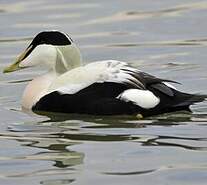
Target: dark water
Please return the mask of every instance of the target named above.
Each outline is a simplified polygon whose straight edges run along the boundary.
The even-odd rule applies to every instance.
[[[82,184],[86,185],[97,184],[103,185],[107,184],[120,185],[133,184],[152,185],[156,184],[167,185],[207,185],[207,102],[192,106],[193,114],[177,113],[158,116],[138,121],[135,117],[92,117],[73,115],[66,117],[62,115],[52,120],[46,117],[21,113],[21,95],[29,79],[42,72],[34,69],[8,74],[0,74],[0,185],[51,185]],[[177,88],[189,92],[207,93],[207,0],[155,0],[100,1],[68,0],[40,0],[32,1],[0,0],[0,70],[13,61],[16,56],[25,48],[36,33],[43,30],[58,29],[69,33],[81,49],[85,64],[94,60],[113,59],[127,61],[138,68],[158,76],[172,79],[181,82],[183,86],[178,85]]]

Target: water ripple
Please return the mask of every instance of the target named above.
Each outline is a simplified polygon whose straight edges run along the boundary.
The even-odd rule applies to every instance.
[[[182,40],[166,41],[158,41],[160,42],[156,41],[147,42],[131,43],[123,43],[109,44],[105,46],[107,47],[149,47],[166,46],[202,46],[207,45],[207,39],[205,38],[202,39],[198,38],[200,39],[186,40]]]
[[[40,115],[23,113],[20,109],[20,97],[25,85],[33,76],[42,72],[38,68],[37,72],[30,70],[5,75],[1,74],[0,120],[0,184],[40,184],[44,185],[83,184],[137,184],[196,184],[200,185],[206,183],[206,163],[207,141],[206,133],[207,119],[207,107],[206,102],[192,106],[193,113],[180,112],[155,116],[139,120],[132,116],[115,116],[111,117],[103,116],[73,115],[40,113]],[[167,78],[187,82],[185,86],[189,92],[201,91],[205,93],[206,89],[206,49],[207,43],[206,31],[207,1],[182,2],[177,0],[173,1],[153,1],[149,3],[144,0],[137,1],[131,0],[124,2],[108,1],[85,2],[81,0],[77,2],[65,0],[57,1],[52,0],[22,1],[13,0],[0,2],[1,26],[0,49],[1,53],[0,57],[1,61],[0,68],[4,67],[14,56],[17,51],[31,41],[36,33],[43,29],[47,30],[51,28],[59,29],[71,34],[81,48],[85,61],[99,60],[111,58],[126,61],[144,71]]]
[[[14,38],[10,37],[8,38],[0,38],[0,43],[4,43],[15,42],[24,42],[32,40],[32,37],[18,37],[20,38],[16,37]]]
[[[103,172],[103,174],[110,175],[121,175],[121,176],[125,175],[129,176],[127,175],[139,175],[151,173],[157,171],[154,169],[150,170],[139,171],[125,172]]]
[[[180,14],[195,10],[206,10],[207,8],[207,3],[205,2],[200,2],[196,3],[192,3],[180,5],[170,8],[158,10],[159,11],[133,11],[119,12],[110,16],[101,18],[93,19],[89,21],[82,25],[100,24],[104,24],[117,22],[121,21],[121,22],[125,21],[129,21],[142,19],[146,19],[162,17],[180,16]]]

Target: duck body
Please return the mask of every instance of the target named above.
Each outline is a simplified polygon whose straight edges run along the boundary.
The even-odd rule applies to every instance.
[[[200,95],[193,95],[180,92],[166,82],[174,82],[168,80],[160,79],[131,67],[124,62],[111,60],[96,62],[76,68],[59,76],[52,81],[48,89],[51,93],[45,94],[33,105],[32,110],[35,111],[70,113],[102,115],[118,115],[122,114],[131,115],[141,114],[143,116],[149,116],[167,112],[171,112],[181,110],[189,110],[189,105],[201,101],[205,98]]]
[[[184,93],[179,91],[169,83],[178,83],[173,81],[158,78],[141,71],[133,67],[122,61],[110,60],[95,62],[85,65],[81,65],[81,58],[79,50],[67,34],[57,31],[40,32],[33,40],[27,49],[20,55],[15,63],[3,71],[10,72],[27,67],[31,67],[37,65],[45,66],[48,72],[42,76],[35,78],[29,83],[24,92],[21,106],[25,109],[31,109],[35,112],[48,112],[71,113],[99,115],[134,115],[149,116],[169,112],[184,110],[190,110],[189,106],[195,103],[205,100],[206,96],[202,95]]]

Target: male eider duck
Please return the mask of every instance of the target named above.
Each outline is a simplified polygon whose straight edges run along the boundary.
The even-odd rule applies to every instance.
[[[174,81],[158,78],[141,71],[121,61],[109,60],[95,62],[85,65],[81,65],[81,56],[79,50],[71,38],[65,33],[58,31],[44,31],[37,34],[25,51],[19,56],[14,64],[4,69],[5,73],[38,65],[44,67],[47,71],[44,75],[34,78],[27,86],[24,92],[22,100],[22,107],[25,109],[31,109],[35,112],[37,111],[67,113],[87,114],[98,115],[138,115],[144,117],[169,112],[184,110],[190,110],[189,106],[193,104],[204,100],[206,96],[183,93],[178,90],[168,83],[176,83]]]

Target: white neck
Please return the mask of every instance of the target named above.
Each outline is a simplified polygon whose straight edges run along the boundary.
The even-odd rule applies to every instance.
[[[51,84],[57,77],[66,72],[81,65],[81,57],[79,49],[77,48],[75,44],[73,44],[69,46],[56,46],[57,55],[51,55],[47,55],[51,57],[49,61],[47,56],[46,58],[43,52],[43,54],[40,61],[40,54],[42,50],[48,54],[48,52],[54,51],[54,46],[52,46],[44,45],[35,52],[32,57],[31,57],[24,62],[24,64],[28,64],[32,62],[37,64],[41,62],[45,66],[50,69],[50,71],[44,75],[34,78],[27,86],[23,94],[22,103],[23,110],[24,109],[31,109],[33,105],[35,105],[44,95],[49,94],[48,89]],[[47,50],[42,49],[46,47]]]
[[[22,99],[22,108],[25,109],[31,109],[34,104],[38,102],[40,98],[47,94],[47,90],[49,87],[52,81],[57,77],[57,73],[54,72],[54,71],[50,71],[44,75],[34,78],[27,86],[24,91]]]

